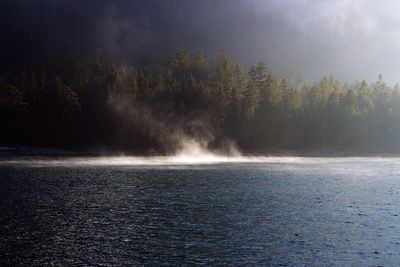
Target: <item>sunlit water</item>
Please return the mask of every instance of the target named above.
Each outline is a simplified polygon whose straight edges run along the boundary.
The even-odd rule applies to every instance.
[[[114,265],[190,265],[207,265],[338,266],[397,266],[400,260],[400,158],[248,158],[244,157],[226,158],[182,158],[175,157],[143,158],[121,157],[108,158],[30,159],[0,159],[0,265]]]

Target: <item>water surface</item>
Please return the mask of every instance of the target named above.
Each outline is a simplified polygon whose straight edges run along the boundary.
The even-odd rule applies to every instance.
[[[260,160],[188,163],[159,162],[152,164],[119,160],[45,159],[38,160],[26,159],[0,160],[0,265],[157,265],[220,265],[323,266],[392,266],[400,263],[400,158],[267,158]]]

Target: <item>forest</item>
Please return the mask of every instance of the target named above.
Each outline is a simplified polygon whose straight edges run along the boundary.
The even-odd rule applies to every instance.
[[[115,64],[97,59],[88,64],[77,64],[69,69],[43,68],[39,70],[31,68],[16,68],[0,73],[0,117],[1,123],[0,144],[28,146],[43,146],[70,149],[102,149],[112,152],[168,154],[177,149],[177,143],[182,136],[204,141],[204,145],[211,149],[222,147],[227,140],[235,143],[244,153],[270,153],[276,151],[311,152],[316,151],[359,153],[400,153],[400,86],[387,86],[380,74],[374,82],[356,81],[350,84],[341,82],[328,75],[317,81],[293,81],[289,78],[273,74],[264,62],[257,63],[247,71],[235,64],[225,52],[221,52],[215,60],[209,62],[201,52],[190,54],[183,50],[178,50],[160,64]]]

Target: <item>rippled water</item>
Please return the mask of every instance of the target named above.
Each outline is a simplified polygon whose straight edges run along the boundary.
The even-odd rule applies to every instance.
[[[226,162],[218,164],[177,165],[118,162],[97,161],[61,160],[0,160],[0,265],[152,265],[261,265],[284,266],[302,265],[329,266],[396,266],[400,261],[400,158],[282,158],[244,162]]]

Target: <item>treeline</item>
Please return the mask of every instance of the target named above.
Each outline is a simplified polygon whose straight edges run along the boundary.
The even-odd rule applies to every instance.
[[[371,152],[394,153],[400,151],[400,88],[387,86],[380,75],[371,85],[363,81],[343,85],[329,75],[316,82],[295,82],[273,75],[264,63],[258,63],[246,73],[240,66],[233,63],[227,54],[221,53],[211,65],[201,52],[191,55],[180,49],[161,66],[136,68],[126,64],[106,64],[97,59],[90,67],[78,66],[67,73],[53,73],[49,70],[11,71],[2,74],[0,78],[0,115],[1,123],[0,144],[40,145],[73,148],[103,147],[109,150],[144,152],[151,150],[163,153],[166,147],[159,135],[168,135],[173,126],[186,128],[179,120],[205,120],[216,138],[212,145],[216,146],[227,138],[235,140],[241,149],[248,152],[267,152],[275,150],[318,151],[347,151],[353,153]],[[151,116],[163,121],[167,119],[170,126],[153,132],[153,125],[145,120]],[[189,135],[196,135],[194,128],[182,129]]]

